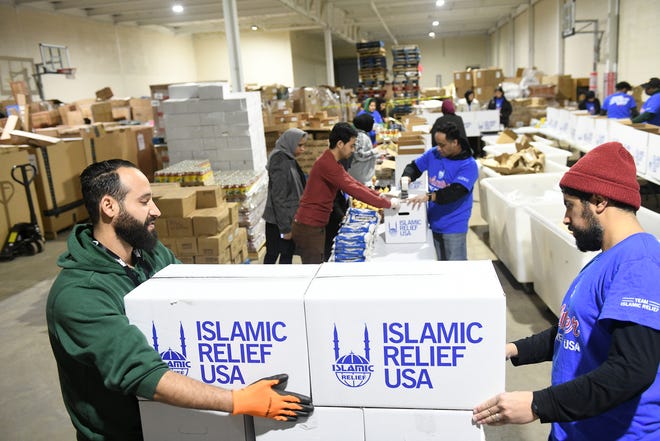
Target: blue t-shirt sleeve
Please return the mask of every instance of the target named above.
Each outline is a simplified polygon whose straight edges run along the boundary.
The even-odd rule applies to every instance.
[[[472,190],[478,178],[478,168],[476,161],[472,160],[467,162],[462,166],[455,178],[453,183],[457,183],[462,185],[468,189],[468,190]]]
[[[629,97],[628,106],[629,109],[632,109],[637,107],[637,104],[634,98],[633,97]]]
[[[657,115],[660,110],[660,93],[656,93],[650,97],[645,103],[642,108],[642,113],[647,112],[652,113]]]
[[[611,96],[607,96],[604,101],[602,106],[602,110],[606,110],[607,111],[608,109]]]
[[[636,323],[660,331],[660,286],[657,281],[660,276],[660,266],[658,260],[647,258],[634,261],[623,262],[611,282],[607,295],[603,300],[603,306],[598,320],[612,319],[619,321]]]
[[[422,173],[428,170],[430,158],[433,149],[427,151],[415,160],[415,163],[420,171]]]

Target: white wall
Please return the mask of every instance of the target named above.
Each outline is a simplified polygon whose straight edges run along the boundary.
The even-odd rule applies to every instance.
[[[558,59],[560,26],[558,16],[558,0],[543,0],[533,5],[534,27],[534,56],[533,65],[540,70],[549,74],[559,73]]]
[[[245,84],[261,85],[277,83],[289,86],[293,84],[291,48],[288,32],[269,33],[249,31],[240,33],[240,49],[244,80]],[[193,37],[193,44],[198,73],[198,80],[202,81],[215,80],[230,80],[229,58],[225,33],[216,32],[196,34]]]
[[[530,67],[529,56],[529,11],[525,11],[514,18],[514,46],[515,62],[514,69],[520,66],[526,67]],[[511,74],[515,74],[515,70]]]
[[[660,16],[660,0],[621,0],[620,9],[618,54],[619,58],[618,69],[618,81],[627,81],[634,85],[648,81],[650,77],[660,77],[660,49],[658,48]]]
[[[77,68],[76,78],[71,80],[59,75],[43,75],[45,98],[67,101],[93,97],[96,90],[109,86],[116,96],[141,96],[151,94],[148,85],[193,80],[197,77],[191,37],[134,27],[112,25],[83,18],[58,15],[27,8],[0,6],[0,28],[2,32],[2,45],[0,49],[0,56],[33,58],[35,63],[41,62],[38,43],[63,45],[68,47],[71,64]],[[37,88],[32,84],[33,94],[37,96]],[[175,69],[171,60],[176,60]]]
[[[564,39],[564,67],[565,73],[570,74],[575,77],[588,77],[593,70],[594,52],[594,34],[577,34]],[[600,0],[580,0],[576,2],[576,20],[598,20],[599,31],[607,31],[607,21],[608,1]],[[592,32],[595,28],[591,25],[584,30]],[[576,23],[576,30],[586,24]],[[607,47],[602,47],[600,54],[606,53]],[[605,37],[602,42],[606,41]]]
[[[327,84],[327,75],[325,55],[325,44],[323,35],[318,33],[314,34],[309,32],[290,32],[291,51],[293,62],[293,82],[290,84],[295,87],[314,86],[323,84]],[[355,57],[355,46],[353,46]],[[335,55],[333,47],[333,56],[337,56]]]

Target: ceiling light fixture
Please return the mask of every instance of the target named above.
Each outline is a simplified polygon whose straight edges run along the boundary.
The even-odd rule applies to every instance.
[[[436,0],[435,6],[440,7],[444,6],[445,2],[445,0]]]
[[[432,31],[428,33],[428,36],[432,38],[435,38],[436,36],[435,32]]]
[[[257,31],[259,29],[257,25],[253,25],[249,28],[253,31]]]
[[[182,13],[184,10],[183,6],[179,4],[174,4],[172,7],[172,11],[176,13]]]
[[[439,26],[439,22],[440,21],[436,20],[432,22],[432,26],[436,27]]]

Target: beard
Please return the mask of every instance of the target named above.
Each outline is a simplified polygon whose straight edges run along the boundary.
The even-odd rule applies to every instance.
[[[582,252],[595,251],[602,249],[603,237],[603,229],[602,227],[594,215],[588,210],[586,206],[583,206],[583,210],[581,218],[586,221],[586,228],[577,228],[571,225],[570,229],[575,239],[577,248]]]
[[[117,218],[115,225],[116,234],[123,240],[134,248],[149,251],[154,249],[158,241],[157,231],[150,232],[148,228],[151,223],[157,218],[150,216],[142,223],[137,219],[132,216],[122,208],[121,212]]]

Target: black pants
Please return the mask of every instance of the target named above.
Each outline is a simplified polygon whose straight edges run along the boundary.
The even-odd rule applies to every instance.
[[[294,252],[294,244],[292,240],[286,240],[281,238],[278,226],[267,222],[266,225],[266,253],[263,264],[275,264],[279,256],[279,264],[291,264]]]

